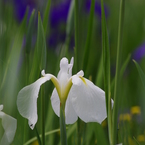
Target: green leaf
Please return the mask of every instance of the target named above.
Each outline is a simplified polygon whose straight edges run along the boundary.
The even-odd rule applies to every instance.
[[[74,4],[75,4],[74,0],[72,1],[71,2],[68,15],[67,19],[66,32],[66,36],[64,45],[62,47],[60,54],[60,59],[65,56],[68,56],[68,49],[70,41],[71,33],[73,32],[74,28]]]
[[[73,32],[74,24],[74,10],[75,6],[74,8],[75,4],[75,1],[74,0],[72,1],[71,2],[68,15],[67,20],[66,33],[66,37],[70,37],[71,32]]]
[[[45,36],[46,36],[48,24],[49,16],[50,8],[51,4],[51,0],[48,0],[47,3],[46,8],[44,14],[43,24]]]
[[[79,59],[79,1],[77,0],[75,0],[75,13],[74,18],[75,16],[75,23],[74,21],[75,25],[75,62],[74,60],[75,66],[75,71],[78,71],[79,69],[78,63]]]
[[[41,19],[40,12],[38,12],[38,25],[37,40],[37,58],[38,56],[40,70],[41,70],[45,69],[46,65],[46,42],[45,38],[44,31]]]
[[[88,64],[88,60],[89,56],[88,58],[90,50],[91,39],[93,28],[93,24],[94,12],[95,4],[95,0],[92,0],[91,3],[90,16],[89,20],[89,24],[88,29],[86,42],[84,51],[83,66],[83,71],[85,72],[87,68]]]
[[[103,55],[101,55],[100,62],[99,61],[98,71],[96,77],[95,83],[96,85],[101,87],[103,80]]]
[[[131,57],[131,54],[129,54],[123,64],[120,71],[120,78],[122,78],[125,71],[127,67]],[[111,88],[113,88],[115,84],[115,77],[112,81],[111,86]]]
[[[101,0],[101,5],[102,21],[102,39],[103,55],[103,59],[104,75],[105,94],[106,100],[106,104],[108,119],[108,123],[109,137],[109,141],[111,145],[112,143],[112,119],[111,121],[112,117],[112,112],[111,112],[112,110],[111,97],[110,80],[110,54],[109,45],[108,36],[106,22],[105,16],[104,5],[103,0]]]
[[[18,30],[14,36],[14,40],[12,46],[12,48],[9,48],[10,50],[9,54],[5,67],[3,79],[1,83],[0,90],[0,91],[5,90],[7,89],[5,88],[9,88],[9,91],[5,91],[3,95],[5,100],[10,112],[11,112],[12,109],[15,103],[15,99],[12,97],[16,97],[12,95],[15,93],[13,92],[15,92],[18,81],[17,79],[18,71],[18,66],[20,58],[20,56],[23,40],[24,33],[26,29],[26,23],[28,11],[26,11],[25,16]],[[13,99],[8,99],[8,98],[12,98]],[[7,101],[8,100],[10,101]]]
[[[60,129],[56,129],[45,133],[45,137],[46,136],[56,133],[60,131]],[[25,143],[24,144],[24,145],[28,145],[33,142],[37,140],[37,137],[33,137],[33,138],[29,140]],[[40,138],[42,137],[41,133],[40,136],[39,134]]]
[[[145,88],[145,75],[138,63],[134,60],[132,61],[134,62],[136,66],[141,79],[143,85]]]
[[[118,31],[118,35],[117,50],[116,66],[115,82],[114,93],[114,100],[113,115],[113,120],[112,118],[113,126],[113,144],[116,144],[117,132],[117,126],[118,112],[120,99],[118,94],[120,86],[119,87],[120,83],[120,78],[121,74],[120,76],[121,59],[121,47],[122,41],[123,29],[124,13],[125,5],[125,1],[123,0],[121,0],[120,3],[119,21]]]
[[[32,35],[34,27],[34,19],[35,9],[33,9],[33,10],[30,17],[27,30],[26,35],[26,47],[25,45],[26,49],[26,53],[29,54],[31,49]]]
[[[35,11],[33,8],[33,10],[30,17],[28,25],[28,28],[26,34],[26,40],[25,51],[24,49],[25,53],[24,51],[25,57],[24,61],[25,65],[25,73],[26,71],[25,76],[26,77],[25,80],[26,84],[25,82],[26,85],[29,84],[29,80],[30,70],[30,63],[31,65],[30,57],[30,53],[32,49],[32,44],[31,46],[32,42],[33,35],[34,25],[34,17]]]

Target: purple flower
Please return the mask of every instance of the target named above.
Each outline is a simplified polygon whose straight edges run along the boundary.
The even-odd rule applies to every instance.
[[[69,10],[70,2],[72,1],[68,0],[65,0],[67,1],[63,1],[63,2],[58,4],[58,5],[53,6],[53,7],[50,12],[50,21],[51,27],[56,27],[54,28],[59,27],[59,23],[62,22],[62,23],[66,23],[67,17]]]
[[[36,6],[36,1],[34,0],[14,0],[13,4],[14,2],[14,9],[16,10],[14,10],[16,17],[18,20],[19,21],[21,22],[25,14],[27,7],[29,7],[28,15],[29,17],[34,7],[35,9]]]
[[[135,61],[140,61],[145,55],[145,42],[137,48],[134,52],[132,58],[133,56],[133,59],[137,60]]]
[[[72,0],[64,0],[63,2],[57,3],[57,5],[51,7],[50,16],[50,35],[48,39],[48,43],[49,47],[51,47],[55,48],[57,44],[62,43],[64,43],[66,35],[65,33],[66,31],[66,23],[68,14],[71,1]],[[91,3],[91,0],[85,0],[83,4],[83,11],[84,9],[85,13],[88,13],[89,15]],[[96,1],[95,4],[95,14],[99,16],[99,17],[101,21],[101,6],[100,2]],[[105,5],[105,11],[107,17],[108,15],[108,10],[106,6]]]
[[[64,42],[65,40],[66,35],[65,33],[67,17],[68,15],[70,4],[71,1],[70,0],[66,0],[61,3],[59,3],[51,8],[50,13],[50,36],[48,40],[49,46],[50,47],[56,47],[56,45],[60,42]]]
[[[95,3],[95,14],[99,16],[100,20],[101,18],[101,3],[97,0]],[[86,0],[85,9],[85,11],[89,13],[90,11],[91,4],[91,0]],[[106,5],[105,6],[105,13],[106,17],[108,17],[109,11]]]

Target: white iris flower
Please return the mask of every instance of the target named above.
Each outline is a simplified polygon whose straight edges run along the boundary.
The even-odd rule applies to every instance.
[[[17,120],[14,118],[8,115],[3,112],[2,113],[3,105],[0,105],[0,117],[2,120],[2,125],[4,129],[4,134],[0,142],[0,145],[11,145],[9,144],[13,141],[16,130],[17,124]]]
[[[32,84],[25,87],[18,93],[17,102],[17,106],[19,111],[22,116],[28,119],[30,128],[33,129],[37,121],[37,100],[40,88],[40,86],[44,83],[49,80],[51,80],[55,86],[55,87],[52,93],[51,100],[52,107],[57,116],[60,116],[60,105],[66,106],[65,107],[65,123],[68,124],[72,124],[77,121],[78,117],[82,119],[85,122],[96,122],[101,123],[107,116],[106,112],[105,97],[105,92],[96,86],[89,80],[83,77],[84,75],[83,71],[82,70],[80,71],[76,74],[72,76],[73,58],[71,60],[69,65],[68,60],[68,59],[64,57],[64,58],[61,59],[60,64],[60,70],[58,74],[57,79],[54,75],[50,74],[45,74],[44,70],[41,72],[43,77],[42,77]],[[112,103],[113,105],[113,101],[112,99]]]

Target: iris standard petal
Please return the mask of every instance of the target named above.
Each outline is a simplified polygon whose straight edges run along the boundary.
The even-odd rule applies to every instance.
[[[65,108],[65,120],[66,124],[73,124],[78,119],[77,115],[74,110],[72,104],[71,105],[69,94],[68,97],[66,101]],[[55,88],[52,93],[51,100],[52,107],[55,113],[59,118],[60,116],[60,102],[58,94]]]
[[[0,112],[0,118],[2,118],[2,125],[4,129],[4,134],[0,142],[0,145],[8,145],[13,141],[17,126],[17,120],[14,118],[2,112]]]
[[[69,66],[68,64],[69,68],[69,72],[68,70],[69,76],[70,78],[72,75],[72,70],[74,62],[74,58],[72,56]]]
[[[75,111],[78,116],[79,117],[85,122],[96,122],[101,123],[107,116],[106,112],[105,97],[105,92],[96,86],[90,81],[88,79],[82,78],[77,78],[81,80],[81,85],[79,80],[79,87],[77,84],[73,84],[72,89],[71,87],[70,93],[71,101],[73,105],[73,107]]]
[[[17,106],[19,111],[21,115],[29,120],[29,125],[31,129],[33,129],[37,121],[37,100],[39,92],[40,86],[47,81],[51,79],[52,75],[47,74],[47,76],[45,77],[43,77],[39,79],[35,82],[32,84],[25,87],[21,90],[20,91],[18,94],[17,101]]]

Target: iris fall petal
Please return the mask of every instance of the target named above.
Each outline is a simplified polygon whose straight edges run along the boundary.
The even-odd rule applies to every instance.
[[[11,145],[9,144],[13,141],[17,126],[17,120],[14,118],[8,115],[1,111],[1,110],[3,107],[3,105],[0,105],[0,109],[1,107],[0,112],[0,117],[2,120],[2,125],[4,129],[4,134],[0,142],[0,145]]]
[[[39,92],[40,86],[47,81],[51,79],[52,76],[47,74],[47,76],[45,77],[43,77],[39,79],[35,82],[32,84],[25,87],[18,93],[17,102],[17,106],[19,111],[21,115],[29,120],[29,125],[31,129],[33,129],[36,123],[38,118],[37,115],[37,100]]]
[[[79,78],[80,79],[79,83],[79,87],[77,84],[73,84],[72,89],[71,87],[70,95],[71,101],[73,105],[73,107],[76,113],[83,121],[88,122],[96,122],[101,123],[107,116],[106,112],[105,97],[105,92],[96,86],[90,81],[87,79],[83,78],[83,80]],[[81,81],[81,85],[80,83]]]

